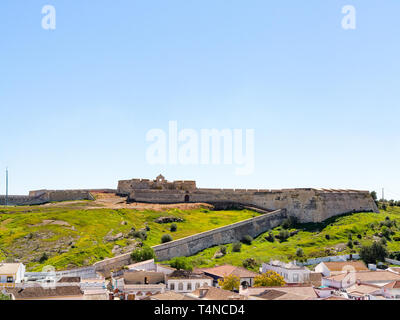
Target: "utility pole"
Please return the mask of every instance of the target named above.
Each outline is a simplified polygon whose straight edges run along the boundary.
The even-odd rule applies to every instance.
[[[384,202],[384,188],[382,188],[382,202]]]
[[[6,168],[6,190],[5,203],[6,207],[8,204],[8,168]]]

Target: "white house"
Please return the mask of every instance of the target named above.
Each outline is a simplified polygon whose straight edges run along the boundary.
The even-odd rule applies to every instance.
[[[144,271],[148,271],[161,272],[167,275],[175,271],[177,269],[164,265],[155,263],[154,259],[149,259],[151,260],[148,260],[132,264],[127,266],[128,271],[129,270]]]
[[[344,289],[348,288],[352,286],[358,282],[364,284],[370,284],[382,287],[394,281],[400,281],[400,275],[389,271],[361,271],[359,272],[354,272],[342,273],[327,277],[322,278],[322,285],[325,286],[338,289]]]
[[[263,263],[261,268],[261,272],[264,273],[270,270],[278,273],[284,278],[286,283],[305,283],[310,281],[310,275],[311,271],[307,267],[301,266],[296,265],[295,262],[285,263],[278,260],[271,260],[270,263]]]
[[[382,289],[382,293],[385,298],[390,299],[399,299],[400,301],[400,281],[394,281],[390,283],[385,285]]]
[[[342,273],[361,271],[367,271],[369,270],[366,266],[362,261],[332,261],[330,262],[322,262],[317,265],[314,270],[319,273],[326,277],[337,274]]]
[[[20,283],[23,281],[25,272],[25,267],[26,266],[21,263],[0,263],[0,288],[12,288],[16,286],[14,285]]]
[[[198,273],[194,273],[187,271],[181,270],[177,270],[167,276],[167,288],[172,291],[179,293],[187,293],[192,292],[201,287],[208,286],[212,286],[213,282],[213,278],[210,277],[203,274]]]

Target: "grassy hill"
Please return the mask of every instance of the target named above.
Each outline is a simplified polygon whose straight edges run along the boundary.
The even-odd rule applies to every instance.
[[[207,249],[187,259],[195,266],[200,267],[207,267],[224,264],[229,264],[241,266],[243,261],[248,258],[254,258],[258,264],[274,259],[279,259],[283,261],[298,260],[333,255],[337,255],[351,253],[356,253],[361,245],[370,243],[381,238],[380,234],[383,227],[379,225],[387,217],[396,222],[396,226],[391,227],[392,234],[387,242],[387,247],[390,252],[400,251],[400,207],[390,207],[385,211],[381,211],[381,213],[359,213],[331,218],[323,223],[314,223],[297,225],[293,228],[288,229],[289,233],[298,233],[288,238],[287,241],[281,242],[277,239],[273,242],[266,240],[268,232],[261,235],[254,240],[251,245],[242,244],[241,252],[232,252],[232,244],[227,245],[227,254],[219,258],[213,258],[220,247],[215,247]],[[276,237],[281,231],[283,227],[277,227],[271,231]],[[304,255],[301,257],[296,256],[296,250],[302,247]],[[351,233],[353,248],[348,247],[349,237]]]
[[[90,201],[59,205],[15,207],[0,207],[0,261],[12,261],[16,259],[27,264],[27,270],[40,271],[46,265],[51,265],[58,269],[70,268],[90,265],[97,261],[134,248],[138,240],[128,234],[132,227],[137,230],[148,227],[147,238],[144,242],[149,245],[159,244],[162,235],[169,232],[175,240],[180,238],[226,225],[253,217],[259,214],[248,210],[234,211],[212,211],[206,208],[199,208],[191,210],[172,209],[159,212],[148,210],[141,211],[130,209],[88,208]],[[185,220],[176,223],[178,227],[176,232],[170,232],[171,223],[163,224],[157,223],[153,220],[166,216],[172,216]],[[116,236],[122,232],[122,237],[116,240]]]

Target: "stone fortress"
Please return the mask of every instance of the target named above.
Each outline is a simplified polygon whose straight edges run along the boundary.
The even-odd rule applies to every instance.
[[[296,216],[300,222],[321,222],[333,216],[349,213],[362,212],[380,212],[368,191],[348,190],[318,189],[309,188],[272,190],[265,189],[261,190],[253,189],[216,189],[196,188],[196,181],[177,181],[169,182],[160,174],[155,180],[142,179],[122,180],[118,183],[117,195],[127,197],[128,202],[137,202],[167,204],[176,203],[209,203],[219,208],[250,207],[267,211],[285,210],[288,216]]]
[[[55,190],[42,190],[30,191],[29,196],[8,196],[8,205],[37,205],[51,202],[81,200],[94,200],[92,193],[111,193],[127,198],[127,202],[136,202],[162,204],[187,203],[206,203],[214,205],[216,209],[241,208],[249,208],[264,213],[279,210],[284,210],[288,216],[296,216],[300,222],[320,222],[337,215],[356,212],[380,212],[368,191],[348,190],[318,189],[309,188],[272,190],[266,189],[219,189],[197,188],[195,181],[177,181],[169,182],[160,174],[155,180],[143,179],[119,180],[117,189]],[[0,205],[5,205],[5,197],[0,195]]]
[[[331,217],[347,213],[364,212],[380,212],[368,191],[320,189],[307,188],[297,189],[267,190],[245,189],[215,189],[197,188],[195,181],[177,181],[169,182],[160,174],[155,180],[141,179],[123,180],[119,181],[117,189],[56,190],[43,190],[31,191],[28,196],[8,196],[8,205],[36,205],[50,202],[80,200],[94,200],[94,193],[108,193],[122,197],[128,202],[136,202],[162,204],[189,203],[207,203],[213,205],[215,209],[246,208],[262,213],[262,214],[246,220],[162,244],[153,246],[154,251],[159,261],[169,260],[175,257],[193,255],[209,247],[240,241],[245,236],[249,235],[254,238],[263,233],[279,225],[289,216],[296,216],[299,222],[321,222]],[[95,267],[100,270],[107,270],[131,263],[130,252],[96,263]],[[4,196],[0,196],[0,205],[4,204]]]

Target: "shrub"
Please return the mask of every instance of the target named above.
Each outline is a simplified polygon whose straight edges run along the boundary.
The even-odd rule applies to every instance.
[[[176,223],[172,223],[170,227],[170,231],[172,232],[176,232],[177,230],[177,224]]]
[[[48,256],[46,252],[44,252],[41,257],[40,256],[39,262],[42,263],[47,260],[48,260],[49,257]]]
[[[394,236],[393,239],[395,241],[400,241],[400,236]]]
[[[359,249],[360,258],[367,264],[371,263],[375,264],[380,261],[384,261],[384,259],[388,256],[388,252],[386,248],[382,243],[374,242],[372,245],[368,246],[362,246],[360,250]]]
[[[267,272],[255,277],[254,280],[254,287],[267,287],[280,286],[284,286],[285,284],[284,278],[280,275],[274,271],[269,270]]]
[[[330,235],[328,234],[326,234],[325,237],[327,240],[330,240]]]
[[[145,228],[148,233],[150,230],[150,228],[147,224]]]
[[[243,245],[239,242],[237,242],[233,244],[232,247],[232,251],[235,252],[240,252],[241,250],[241,246]]]
[[[143,230],[136,231],[132,231],[129,233],[133,238],[137,238],[142,240],[146,240],[147,238],[147,233],[146,231],[142,229]]]
[[[220,246],[219,250],[224,256],[227,252],[227,247],[222,245],[223,246]]]
[[[131,253],[131,257],[133,261],[139,262],[149,260],[154,258],[155,256],[154,250],[151,247],[147,246],[143,246],[143,247],[136,249]]]
[[[349,240],[347,244],[347,245],[351,250],[353,248],[353,244],[352,240]]]
[[[161,243],[165,243],[169,242],[173,240],[172,236],[168,234],[164,234],[161,238]]]
[[[289,237],[289,232],[286,230],[281,230],[279,234],[279,238],[281,242],[282,242],[286,241]]]
[[[178,270],[184,270],[191,271],[193,270],[193,266],[192,265],[187,258],[183,257],[176,257],[171,261],[170,266],[177,269]]]
[[[286,219],[282,222],[282,226],[284,229],[288,229],[293,228],[297,225],[298,219],[297,221],[297,217],[291,216],[290,217]]]
[[[255,259],[253,258],[248,258],[242,261],[242,263],[243,267],[248,268],[256,268],[258,265]]]
[[[222,289],[232,291],[236,289],[237,290],[239,289],[240,283],[240,279],[238,276],[232,275],[230,275],[218,280],[218,283],[219,285]]]
[[[266,235],[265,239],[270,242],[274,242],[275,240],[275,238],[272,232],[269,232],[267,236]]]
[[[304,256],[304,252],[302,248],[298,248],[296,251],[296,256],[299,257],[303,257]]]
[[[242,241],[244,244],[251,245],[251,244],[253,240],[253,238],[249,235],[245,235],[242,240]]]
[[[360,234],[358,234],[357,237],[358,239],[362,239],[362,235]]]
[[[391,231],[387,226],[383,226],[381,229],[381,232],[383,236],[384,237],[388,239],[390,239]]]

